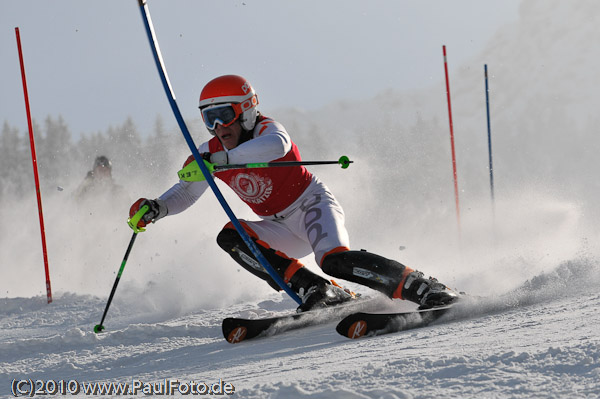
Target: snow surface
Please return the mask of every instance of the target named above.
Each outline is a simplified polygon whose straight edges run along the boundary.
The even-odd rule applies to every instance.
[[[0,206],[0,291],[5,297],[0,299],[0,397],[10,397],[11,381],[16,378],[116,382],[177,380],[213,383],[222,380],[235,386],[235,398],[600,398],[599,287],[600,279],[598,153],[598,57],[600,2],[594,1],[524,0],[518,22],[499,31],[473,65],[451,67],[462,212],[460,239],[457,239],[451,175],[443,82],[430,91],[411,93],[388,92],[366,102],[334,104],[308,116],[297,110],[275,115],[293,132],[311,131],[314,135],[293,134],[307,160],[332,158],[347,150],[356,163],[350,170],[312,169],[327,183],[344,207],[353,246],[391,257],[434,276],[450,286],[487,299],[480,305],[456,310],[473,317],[407,332],[353,341],[337,335],[334,322],[233,346],[221,337],[220,320],[229,316],[261,317],[290,311],[296,304],[238,268],[214,243],[216,233],[226,221],[208,194],[182,217],[165,218],[138,237],[105,322],[106,331],[98,336],[91,331],[100,319],[131,233],[123,220],[129,206],[116,207],[99,219],[100,203],[78,212],[65,198],[70,182],[56,181],[65,191],[44,194],[47,233],[54,302],[45,304],[35,196]],[[485,61],[490,64],[497,200],[490,212],[484,111],[481,105],[483,86],[479,69]],[[158,195],[169,186],[156,176],[131,196]],[[224,192],[239,218],[251,216],[228,191]],[[187,154],[172,162],[173,175]],[[351,285],[352,289],[371,295],[370,291]],[[313,260],[304,261],[315,270]]]
[[[352,341],[337,334],[331,323],[234,345],[227,343],[220,334],[220,321],[227,315],[251,315],[255,309],[263,309],[261,316],[282,312],[294,304],[274,293],[271,298],[260,303],[246,303],[227,309],[199,311],[157,322],[145,320],[149,315],[134,302],[112,307],[105,323],[107,330],[99,336],[92,332],[105,305],[105,298],[68,294],[59,295],[51,307],[40,297],[3,299],[0,314],[0,391],[7,396],[13,378],[77,380],[81,382],[130,382],[134,380],[157,382],[166,378],[211,383],[222,380],[235,386],[233,397],[251,398],[492,398],[592,398],[600,396],[600,338],[596,328],[600,322],[600,296],[596,288],[600,280],[598,262],[582,260],[561,265],[553,272],[536,277],[509,295],[488,299],[480,306],[473,305],[459,311],[484,314],[411,331]]]

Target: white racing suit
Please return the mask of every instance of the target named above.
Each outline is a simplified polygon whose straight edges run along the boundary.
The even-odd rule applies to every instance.
[[[301,296],[309,288],[327,281],[303,266],[297,259],[313,253],[316,262],[327,274],[365,285],[382,292],[392,298],[406,299],[419,303],[428,290],[430,282],[413,270],[395,261],[364,251],[350,251],[343,210],[333,195],[325,185],[302,166],[265,168],[235,169],[214,172],[214,176],[222,180],[261,218],[257,221],[240,220],[241,224],[271,265],[289,286]],[[300,153],[283,126],[271,119],[260,116],[252,132],[246,132],[245,140],[232,150],[225,149],[216,136],[200,145],[199,153],[227,151],[229,164],[287,161],[301,161]],[[231,223],[228,223],[218,235],[217,242],[238,263],[252,273],[268,282],[274,289],[280,289],[251,253]],[[167,215],[177,214],[191,206],[206,190],[209,184],[205,181],[191,182],[180,181],[158,198],[167,207]]]

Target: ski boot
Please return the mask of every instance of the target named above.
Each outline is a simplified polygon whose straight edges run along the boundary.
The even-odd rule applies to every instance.
[[[299,313],[315,309],[324,308],[341,304],[349,301],[355,299],[357,295],[343,288],[333,281],[330,282],[324,279],[309,287],[305,292],[298,292],[302,300],[302,304],[297,308],[297,312]]]
[[[417,303],[420,310],[449,305],[453,303],[459,298],[458,294],[449,289],[443,284],[434,278],[425,279],[423,273],[418,271],[412,271],[407,277],[403,286],[402,293],[402,298]]]

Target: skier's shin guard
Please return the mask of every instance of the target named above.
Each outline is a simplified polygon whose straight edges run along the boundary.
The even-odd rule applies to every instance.
[[[374,254],[364,251],[346,251],[331,254],[326,256],[322,263],[322,270],[329,275],[357,283],[379,291],[392,298],[402,298],[402,286],[407,277],[413,270],[396,261]]]
[[[310,287],[317,286],[324,286],[330,284],[329,281],[318,275],[314,273],[305,267],[302,267],[291,277],[290,282],[292,289],[302,298],[308,292]]]
[[[267,244],[252,237],[251,238],[269,263],[282,278],[285,282],[289,284],[293,290],[301,295],[310,287],[317,284],[321,280],[327,284],[326,280],[307,269],[296,259],[287,257],[282,253],[270,248]],[[217,237],[217,242],[221,248],[227,252],[237,263],[256,276],[264,280],[273,288],[278,291],[282,289],[278,285],[266,271],[251,252],[237,231],[226,227],[221,231]]]
[[[254,275],[264,280],[273,288],[278,291],[281,290],[278,284],[274,281],[266,270],[262,266],[251,252],[237,231],[233,229],[225,228],[217,235],[217,244],[224,250],[241,266]],[[282,270],[285,271],[290,264],[291,260],[279,257],[258,243],[256,239],[252,237],[252,239],[270,264],[281,277],[283,275]]]

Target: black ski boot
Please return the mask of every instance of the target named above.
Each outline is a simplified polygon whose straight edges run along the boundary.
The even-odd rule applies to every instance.
[[[302,297],[303,303],[297,308],[297,312],[305,312],[305,311],[333,306],[349,301],[355,298],[353,294],[348,292],[340,287],[329,282],[325,281],[325,282],[310,287],[306,293]]]
[[[408,300],[419,305],[421,309],[447,305],[455,301],[459,296],[435,279],[425,279],[422,272],[415,271],[396,261],[362,250],[360,251],[349,251],[330,254],[323,259],[322,270],[329,275],[364,285],[381,292],[391,298],[396,298]]]
[[[297,292],[303,303],[297,308],[297,312],[303,312],[314,309],[320,308],[324,308],[340,304],[354,299],[357,295],[345,290],[336,284],[328,281],[305,268],[302,268],[294,274],[290,281],[292,289]]]
[[[425,279],[423,273],[418,271],[414,271],[407,276],[403,286],[402,293],[402,298],[419,304],[419,309],[426,309],[448,305],[454,302],[458,299],[458,294],[450,290],[443,284],[434,278]]]

